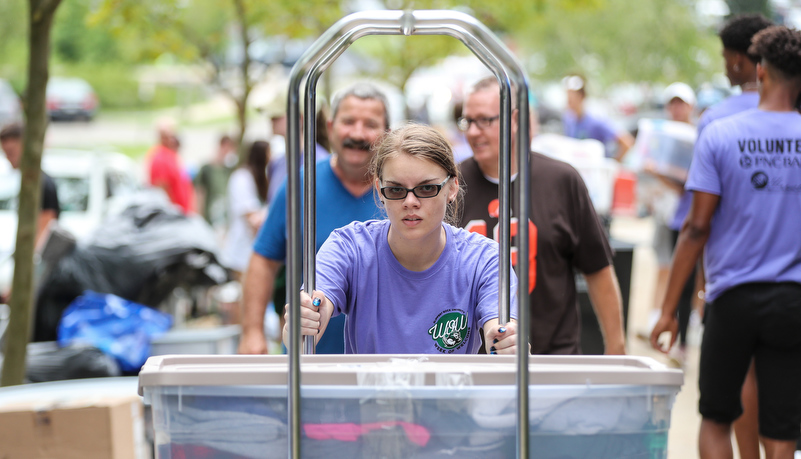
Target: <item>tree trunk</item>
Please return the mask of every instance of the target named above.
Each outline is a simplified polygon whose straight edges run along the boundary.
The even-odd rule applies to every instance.
[[[249,51],[250,40],[248,35],[247,12],[243,0],[234,0],[235,11],[242,43],[243,57],[240,70],[242,79],[242,92],[240,96],[236,101],[237,111],[237,116],[239,124],[238,143],[240,164],[247,164],[247,159],[248,149],[243,143],[247,127],[247,102],[252,88],[252,84],[249,73],[251,62]]]
[[[55,12],[61,0],[29,0],[30,12],[29,53],[28,79],[24,112],[26,121],[23,142],[23,153],[20,166],[22,180],[19,197],[18,224],[15,251],[15,269],[12,284],[12,295],[10,301],[10,319],[0,386],[16,385],[24,383],[27,344],[29,340],[34,299],[34,265],[33,260],[35,244],[36,227],[41,206],[41,160],[47,121],[45,98],[50,50],[50,31]]]

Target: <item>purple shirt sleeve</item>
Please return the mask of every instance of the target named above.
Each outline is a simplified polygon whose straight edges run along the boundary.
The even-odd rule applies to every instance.
[[[695,154],[691,165],[687,182],[685,188],[691,191],[699,191],[717,195],[721,194],[721,184],[720,177],[717,166],[715,145],[716,135],[716,131],[713,124],[701,134],[696,144]]]

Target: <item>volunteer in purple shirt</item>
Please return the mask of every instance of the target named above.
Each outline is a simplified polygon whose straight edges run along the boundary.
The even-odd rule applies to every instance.
[[[437,130],[424,125],[410,124],[387,135],[376,148],[371,168],[375,189],[389,219],[352,223],[333,232],[322,246],[317,256],[317,289],[310,295],[301,293],[301,333],[319,338],[325,333],[328,321],[332,316],[346,314],[345,353],[413,353],[476,354],[481,344],[479,329],[484,329],[489,354],[510,354],[516,351],[516,276],[511,273],[511,323],[500,324],[498,318],[498,286],[499,250],[497,243],[486,237],[452,226],[461,195],[459,172],[450,145]],[[284,326],[284,343],[288,338],[288,327]]]
[[[668,289],[662,308],[662,314],[651,335],[652,347],[667,352],[658,342],[662,333],[669,332],[672,347],[678,326],[675,314],[677,300],[683,285],[705,246],[704,258],[707,277],[706,293],[708,302],[701,353],[699,379],[699,410],[703,418],[699,438],[700,458],[732,458],[731,425],[742,413],[740,390],[753,357],[758,381],[759,431],[768,459],[792,458],[801,429],[801,272],[801,130],[801,116],[798,112],[801,93],[801,32],[774,25],[757,33],[749,51],[762,57],[757,67],[759,107],[711,123],[699,137],[686,188],[694,191],[690,213],[682,228],[672,265]]]
[[[756,66],[761,57],[748,52],[753,36],[758,32],[772,25],[770,21],[758,14],[747,14],[737,16],[729,20],[719,33],[720,40],[723,46],[723,53],[726,74],[732,86],[739,86],[742,93],[728,98],[704,111],[698,123],[698,135],[712,122],[746,110],[757,108],[759,101],[759,95],[757,91],[757,83]],[[742,392],[742,400],[744,412],[734,423],[735,434],[741,459],[760,459],[760,451],[757,414],[758,408],[756,375],[752,365],[744,384]],[[676,233],[680,230],[689,212],[693,194],[691,190],[685,190],[681,197],[670,226]],[[679,311],[680,325],[686,329],[690,314],[683,314],[681,307]],[[692,289],[686,289],[682,302],[691,301]]]
[[[756,67],[759,57],[748,53],[752,37],[758,32],[772,25],[770,21],[758,14],[739,15],[728,21],[719,33],[723,48],[726,75],[732,87],[740,87],[741,93],[729,97],[704,111],[697,125],[699,135],[712,121],[723,118],[739,112],[757,107],[759,100],[756,79]],[[670,225],[673,230],[678,231],[687,215],[692,199],[692,193],[686,190],[680,200],[674,217]]]
[[[584,103],[586,96],[586,85],[583,77],[576,75],[571,75],[564,78],[563,82],[567,95],[567,108],[562,117],[564,132],[566,136],[577,139],[595,139],[601,141],[605,146],[607,156],[614,156],[619,162],[634,143],[634,138],[627,132],[616,129],[606,121],[590,114],[585,109]]]

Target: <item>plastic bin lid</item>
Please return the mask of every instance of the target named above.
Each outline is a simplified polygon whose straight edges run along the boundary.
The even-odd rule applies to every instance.
[[[482,355],[363,355],[301,355],[302,385],[347,385],[351,386],[388,385],[386,381],[416,380],[415,385],[436,386],[449,379],[469,377],[470,385],[516,385],[516,358],[512,356]],[[139,374],[139,395],[145,387],[174,386],[286,385],[288,381],[288,357],[284,355],[164,355],[149,357]],[[560,385],[577,384],[682,386],[685,377],[681,370],[671,369],[649,357],[627,356],[529,356],[529,385]]]

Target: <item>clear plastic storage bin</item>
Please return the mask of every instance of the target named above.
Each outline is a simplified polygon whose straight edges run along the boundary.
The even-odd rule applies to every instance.
[[[515,358],[500,356],[334,356],[312,355],[302,357],[302,458],[510,458],[515,456],[516,434]],[[530,366],[530,457],[545,459],[665,458],[672,405],[683,381],[683,374],[647,358],[602,356],[532,356]],[[286,458],[288,454],[287,395],[287,356],[236,356],[151,356],[139,376],[140,392],[152,407],[156,451],[159,459],[196,458]]]

